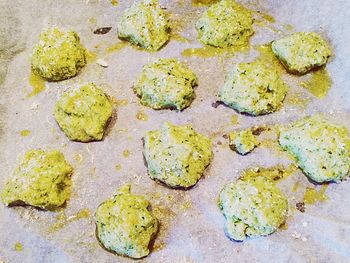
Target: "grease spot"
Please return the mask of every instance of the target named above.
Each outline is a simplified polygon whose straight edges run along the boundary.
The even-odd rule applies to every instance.
[[[26,137],[30,135],[31,131],[26,129],[24,131],[23,129],[20,133],[21,136]]]
[[[307,80],[300,83],[300,86],[304,87],[306,89],[315,96],[319,98],[322,98],[326,96],[331,87],[332,83],[331,79],[327,70],[324,67],[310,73],[311,77]]]
[[[314,204],[318,202],[322,202],[327,200],[328,198],[325,193],[328,186],[326,183],[324,186],[323,184],[320,190],[318,190],[315,188],[313,188],[307,187],[304,194],[304,198],[303,199],[305,204],[309,204],[310,205]]]
[[[29,83],[32,88],[33,88],[31,92],[26,96],[28,97],[32,97],[40,93],[45,90],[45,80],[38,75],[32,72],[31,73],[29,79]]]

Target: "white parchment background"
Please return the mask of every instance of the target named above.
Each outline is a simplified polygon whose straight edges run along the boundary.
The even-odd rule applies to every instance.
[[[158,212],[162,226],[155,244],[156,248],[143,262],[350,262],[350,181],[330,185],[327,190],[328,201],[308,206],[305,213],[294,210],[295,203],[301,201],[305,188],[313,186],[299,170],[279,185],[288,196],[291,208],[287,228],[267,237],[249,240],[243,243],[235,243],[228,240],[223,233],[224,219],[217,207],[216,202],[218,193],[225,183],[236,179],[245,168],[290,163],[287,155],[267,147],[260,147],[246,157],[239,156],[229,149],[223,135],[234,129],[266,124],[288,123],[300,117],[315,113],[322,112],[331,119],[350,128],[350,25],[350,0],[297,0],[241,1],[253,9],[269,13],[276,18],[276,24],[265,27],[255,26],[256,32],[252,39],[252,44],[264,44],[287,33],[283,25],[292,24],[295,31],[308,30],[317,31],[330,41],[335,55],[327,66],[333,82],[332,88],[325,99],[318,99],[296,84],[301,80],[287,74],[283,77],[291,86],[285,105],[280,111],[266,116],[256,117],[238,115],[238,125],[232,125],[230,121],[235,112],[227,107],[220,106],[216,109],[211,106],[232,62],[250,59],[258,54],[253,48],[248,54],[239,54],[233,58],[220,59],[214,58],[182,57],[181,52],[188,47],[200,47],[193,24],[205,8],[193,6],[189,0],[161,1],[177,27],[175,31],[190,40],[188,43],[172,40],[158,53],[145,52],[128,47],[105,56],[104,48],[120,42],[116,36],[116,25],[121,13],[132,1],[120,0],[119,6],[112,6],[109,1],[53,0],[0,0],[0,70],[1,100],[0,188],[10,175],[20,157],[30,148],[60,149],[75,169],[73,180],[73,194],[64,211],[67,217],[76,215],[80,209],[89,209],[92,215],[99,204],[114,193],[123,183],[129,182],[133,184],[133,192],[146,195]],[[8,208],[0,204],[0,261],[9,262],[129,262],[133,261],[107,252],[99,246],[94,235],[95,227],[91,217],[72,221],[55,231],[49,231],[61,212],[47,212],[28,207]],[[213,138],[215,158],[202,179],[193,189],[187,191],[171,190],[150,180],[143,162],[141,138],[146,131],[160,127],[165,120],[178,124],[192,123],[196,130]],[[30,73],[29,58],[30,52],[41,30],[48,25],[57,25],[75,29],[86,47],[108,62],[109,68],[103,68],[94,63],[89,63],[77,77],[66,81],[46,84],[46,90],[34,97],[26,98],[31,89],[28,80]],[[68,141],[55,122],[52,115],[54,102],[68,86],[93,81],[104,88],[107,93],[119,100],[126,99],[128,104],[117,108],[117,117],[104,141],[85,144]],[[196,90],[197,97],[189,108],[180,113],[173,111],[154,111],[140,105],[131,88],[143,65],[160,57],[177,57],[186,61],[199,77],[199,85]],[[306,109],[289,102],[295,94],[311,100]],[[93,35],[93,30],[103,26],[111,26],[112,30],[107,35]],[[136,115],[142,109],[149,117],[148,121],[137,120]],[[297,192],[292,192],[292,187],[297,180],[301,185]],[[24,246],[20,253],[14,249],[16,241]],[[28,137],[21,136],[20,131],[26,129],[32,131]],[[129,157],[122,156],[125,149],[131,152]],[[121,171],[114,169],[117,164],[121,165]]]

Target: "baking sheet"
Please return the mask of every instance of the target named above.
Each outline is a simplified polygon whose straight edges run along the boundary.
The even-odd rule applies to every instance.
[[[216,206],[217,196],[224,184],[236,179],[245,168],[257,166],[289,165],[292,161],[272,143],[266,143],[247,156],[241,157],[230,150],[223,135],[235,129],[264,125],[284,124],[310,114],[321,112],[334,121],[350,128],[350,87],[349,83],[350,29],[348,25],[350,13],[350,1],[344,0],[239,1],[252,9],[270,14],[277,20],[273,24],[265,20],[255,27],[256,32],[251,41],[252,45],[264,44],[293,31],[312,30],[318,32],[330,41],[335,55],[326,66],[334,84],[324,99],[317,98],[298,85],[303,79],[285,74],[283,78],[291,87],[284,106],[280,111],[266,116],[252,117],[238,114],[224,106],[212,107],[225,75],[234,62],[252,59],[259,53],[253,48],[244,53],[207,58],[181,56],[182,51],[188,48],[200,48],[193,24],[206,7],[194,6],[189,0],[160,1],[169,13],[175,26],[173,39],[159,52],[150,53],[126,46],[114,52],[104,51],[120,42],[117,37],[116,26],[121,13],[132,1],[120,0],[116,7],[108,1],[68,0],[57,1],[47,0],[0,0],[0,68],[1,102],[0,145],[1,163],[0,188],[10,175],[20,157],[30,148],[60,149],[75,169],[73,180],[73,193],[65,209],[57,212],[47,212],[28,207],[7,208],[0,204],[0,261],[9,262],[131,262],[132,260],[111,254],[100,247],[95,237],[93,214],[97,206],[123,184],[129,182],[133,184],[133,193],[146,195],[161,223],[160,231],[151,254],[141,262],[350,262],[350,181],[331,185],[326,189],[327,200],[306,207],[306,212],[302,213],[295,209],[295,203],[302,201],[305,187],[314,187],[299,170],[279,184],[288,196],[290,207],[288,226],[267,237],[248,240],[242,243],[230,242],[223,233],[224,218]],[[215,157],[199,183],[189,191],[171,190],[151,180],[143,163],[141,138],[146,131],[160,127],[165,120],[178,124],[192,123],[194,129],[213,138]],[[32,88],[29,84],[30,69],[29,55],[41,30],[48,25],[57,25],[75,29],[88,49],[109,64],[109,68],[102,68],[92,60],[77,77],[65,81],[46,83],[46,89],[37,95],[27,98]],[[52,115],[54,103],[67,87],[84,83],[92,81],[101,86],[118,101],[117,114],[104,141],[85,144],[69,141],[60,130]],[[190,107],[182,112],[168,111],[157,111],[141,106],[131,87],[143,64],[161,57],[177,57],[187,62],[199,77],[199,85],[196,90],[196,98]],[[111,26],[112,30],[106,35],[93,35],[95,28]],[[238,124],[232,123],[232,115],[237,115]],[[295,192],[292,188],[298,180],[300,186]],[[24,129],[31,133],[25,137],[20,134]],[[22,245],[22,249],[14,248],[18,242]]]

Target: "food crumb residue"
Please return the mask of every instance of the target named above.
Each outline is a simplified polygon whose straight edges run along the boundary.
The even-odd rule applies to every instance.
[[[324,186],[323,184],[320,190],[318,190],[315,188],[313,188],[307,187],[304,194],[304,203],[307,204],[315,204],[316,202],[320,202],[325,201],[329,198],[327,196],[325,193],[328,186],[326,183]]]
[[[31,97],[36,95],[40,93],[45,90],[45,80],[38,75],[31,72],[29,79],[29,83],[32,88],[33,88],[31,92],[29,93],[27,97]]]
[[[254,24],[258,25],[259,26],[267,26],[266,22],[267,23],[272,24],[276,22],[275,18],[271,15],[266,13],[264,13],[260,11],[255,11],[257,12],[253,12],[257,15],[254,20]]]
[[[79,153],[77,153],[77,155],[76,153],[74,157],[75,161],[77,161],[80,165],[83,161],[83,156]]]
[[[262,176],[277,182],[287,178],[295,172],[297,171],[297,167],[292,164],[285,168],[285,167],[281,165],[278,165],[274,167],[266,168],[261,167],[252,169],[249,169],[243,172],[242,177],[240,178],[244,179],[242,180],[252,178],[258,176]]]
[[[231,124],[233,125],[237,125],[238,123],[238,116],[234,114],[234,115],[231,116]]]
[[[97,58],[98,60],[98,56],[97,52],[89,51],[87,49],[85,53],[86,55],[87,62],[96,62]]]
[[[111,0],[111,4],[114,6],[117,6],[119,2],[117,1],[119,0]]]
[[[31,131],[26,129],[24,131],[23,129],[20,133],[21,136],[26,137],[30,135]]]
[[[57,217],[56,222],[52,225],[50,226],[49,231],[50,232],[54,232],[59,230],[67,225],[68,223],[79,220],[79,219],[88,218],[91,216],[90,210],[85,208],[86,209],[79,210],[75,215],[69,216],[67,217],[63,210]]]
[[[300,182],[298,181],[296,181],[293,186],[292,191],[292,192],[296,192],[298,189],[300,185]]]
[[[283,26],[286,30],[290,32],[294,31],[294,29],[293,25],[289,24],[287,24]]]
[[[181,35],[176,33],[172,33],[171,35],[171,39],[175,40],[176,41],[186,43],[190,43],[191,41],[187,38]]]
[[[107,47],[105,52],[108,54],[118,51],[122,49],[128,45],[127,42],[119,42],[119,43],[112,45],[108,47]]]
[[[204,5],[210,5],[219,1],[220,0],[192,0],[192,4],[195,5],[199,5],[197,6]]]
[[[325,68],[322,68],[315,71],[311,72],[311,77],[307,80],[300,83],[300,86],[304,87],[306,89],[315,96],[319,98],[322,98],[326,96],[331,87],[332,83],[331,79],[328,72]]]
[[[307,97],[300,92],[296,93],[287,95],[285,99],[285,103],[290,105],[299,107],[304,110],[305,110],[311,101],[311,99]]]
[[[20,242],[16,242],[14,246],[14,249],[19,252],[21,252],[23,250],[23,246]]]
[[[230,47],[226,48],[218,48],[210,46],[206,46],[199,48],[189,48],[182,51],[182,56],[186,57],[190,57],[192,56],[206,58],[213,57],[221,55],[233,55],[238,52],[244,52],[249,50],[249,44],[247,43],[246,45]]]
[[[131,154],[129,150],[124,150],[123,152],[123,156],[126,158],[128,158],[130,155]]]
[[[280,225],[279,229],[282,230],[287,230],[288,228],[288,224],[289,223],[285,222],[281,225]]]
[[[137,119],[143,121],[147,121],[148,119],[148,115],[145,114],[143,110],[141,110],[137,112],[136,117]]]
[[[122,165],[118,164],[115,166],[115,169],[116,171],[120,171],[122,167],[120,166]]]

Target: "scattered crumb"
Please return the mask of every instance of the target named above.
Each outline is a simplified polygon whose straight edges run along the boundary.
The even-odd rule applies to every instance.
[[[16,242],[14,246],[15,250],[19,252],[23,250],[23,246],[20,242]]]
[[[303,202],[298,202],[297,204],[296,202],[296,207],[300,212],[304,213],[305,211],[305,203]]]
[[[108,67],[108,63],[104,60],[103,59],[99,59],[95,62],[102,67],[107,68]]]

